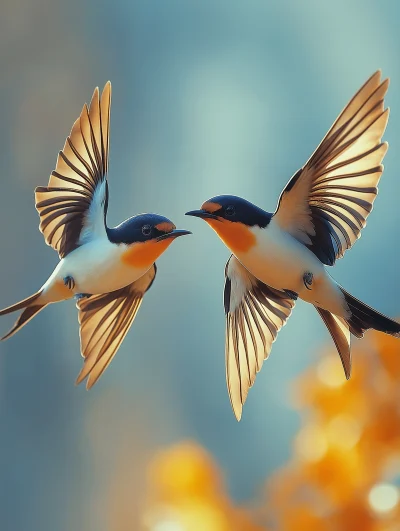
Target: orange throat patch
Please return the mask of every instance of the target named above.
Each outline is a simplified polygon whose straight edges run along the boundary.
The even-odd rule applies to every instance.
[[[132,267],[139,268],[143,268],[150,267],[168,247],[172,243],[173,239],[172,238],[159,241],[159,242],[152,240],[146,242],[136,243],[129,246],[123,253],[121,258],[122,262]]]
[[[231,222],[223,219],[217,220],[210,218],[206,218],[205,220],[214,230],[229,249],[235,254],[249,251],[256,243],[256,236],[251,231],[248,226],[238,222]]]

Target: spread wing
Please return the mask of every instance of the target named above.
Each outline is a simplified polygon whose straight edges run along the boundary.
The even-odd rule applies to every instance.
[[[128,331],[139,309],[146,291],[151,287],[156,275],[156,265],[154,264],[140,279],[121,289],[107,294],[95,295],[81,299],[77,303],[80,328],[81,353],[84,358],[84,364],[75,383],[80,384],[88,375],[87,388],[91,388],[101,376],[112,360]]]
[[[388,121],[388,109],[384,110],[384,98],[390,80],[381,81],[381,74],[379,70],[363,86],[344,109],[305,166],[294,175],[281,194],[277,210],[274,215],[275,219],[280,226],[304,244],[326,265],[333,265],[336,259],[342,257],[360,236],[378,191],[377,186],[383,170],[382,162],[388,147],[387,143],[380,143]]]
[[[289,317],[294,306],[294,301],[285,294],[261,282],[248,272],[236,258],[232,255],[226,265],[225,274],[224,302],[226,317],[226,347],[225,345],[227,383],[231,404],[237,420],[241,419],[242,407],[247,397],[249,388],[253,385],[256,375],[260,370],[263,362],[268,356],[278,333]]]
[[[111,85],[109,81],[105,86],[100,99],[98,87],[94,91],[89,109],[85,103],[79,118],[75,122],[62,151],[59,152],[55,169],[52,173],[47,187],[38,187],[35,191],[36,208],[40,216],[40,229],[44,236],[47,244],[53,247],[62,258],[88,240],[97,235],[105,234],[105,220],[108,198],[108,194],[106,177],[108,166],[110,110],[111,100]]]

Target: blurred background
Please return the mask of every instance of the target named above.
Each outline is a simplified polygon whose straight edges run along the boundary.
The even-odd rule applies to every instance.
[[[240,425],[234,418],[226,391],[224,357],[223,271],[229,253],[206,224],[183,215],[213,195],[228,193],[242,196],[272,212],[287,180],[309,157],[347,101],[378,67],[392,80],[386,103],[393,109],[385,137],[390,144],[378,199],[362,238],[334,271],[334,277],[356,296],[390,316],[400,315],[399,259],[400,75],[400,6],[396,0],[310,1],[187,1],[3,0],[1,5],[0,60],[0,162],[2,190],[0,197],[1,308],[29,295],[42,285],[58,261],[39,233],[33,195],[34,187],[46,184],[71,126],[96,85],[112,80],[109,225],[140,212],[157,212],[171,218],[178,227],[193,230],[194,236],[177,241],[158,262],[158,276],[116,358],[92,391],[73,385],[81,364],[76,310],[72,301],[48,308],[14,338],[0,345],[0,528],[5,531],[95,530],[100,531],[162,531],[325,530],[361,529],[375,531],[399,529],[398,494],[395,475],[400,457],[399,408],[400,369],[394,360],[399,353],[399,343],[378,335],[369,335],[354,348],[353,382],[343,383],[340,363],[325,327],[312,307],[299,302],[288,326],[283,329],[248,398]],[[1,319],[1,336],[13,322],[13,316]]]

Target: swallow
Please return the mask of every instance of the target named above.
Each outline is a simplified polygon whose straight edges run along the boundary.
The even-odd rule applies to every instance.
[[[309,160],[290,179],[280,196],[275,213],[270,213],[239,197],[228,195],[216,196],[203,203],[201,209],[185,213],[204,219],[232,252],[225,268],[224,304],[226,317],[226,335],[225,348],[227,385],[231,403],[236,418],[240,420],[247,395],[282,326],[286,323],[298,298],[314,305],[331,334],[341,359],[347,380],[351,373],[350,336],[363,337],[365,331],[371,328],[400,338],[400,324],[376,311],[348,293],[329,274],[326,266],[332,266],[359,238],[378,192],[377,186],[383,170],[382,161],[389,145],[381,140],[388,121],[388,109],[384,110],[384,99],[389,83],[387,79],[382,82],[379,70],[367,81],[346,106]]]
[[[63,150],[59,152],[55,169],[51,174],[47,187],[37,187],[35,191],[35,205],[40,217],[40,229],[48,245],[58,252],[60,261],[48,279],[38,291],[29,297],[0,311],[0,316],[23,309],[14,326],[2,339],[11,337],[48,305],[75,297],[80,328],[80,345],[84,363],[77,379],[77,384],[87,378],[86,388],[91,388],[96,382],[110,363],[127,333],[138,311],[144,296],[154,282],[157,270],[155,262],[176,238],[191,233],[185,230],[178,230],[168,218],[155,214],[142,214],[131,217],[114,228],[108,228],[106,221],[109,194],[107,181],[109,150],[111,83],[107,82],[100,98],[99,89],[95,89],[89,107],[85,104],[66,141]]]

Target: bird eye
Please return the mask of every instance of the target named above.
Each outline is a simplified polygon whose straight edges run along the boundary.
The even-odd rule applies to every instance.
[[[147,224],[142,227],[142,234],[146,236],[149,236],[151,234],[152,228],[150,225]]]
[[[235,214],[235,207],[232,205],[228,205],[225,210],[225,214],[228,216],[234,216]]]

